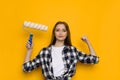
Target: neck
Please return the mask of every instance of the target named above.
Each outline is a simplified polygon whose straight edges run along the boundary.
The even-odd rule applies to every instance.
[[[62,41],[56,40],[56,42],[54,46],[59,47],[64,45],[64,41]]]

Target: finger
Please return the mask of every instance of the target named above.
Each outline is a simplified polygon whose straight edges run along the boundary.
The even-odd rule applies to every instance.
[[[27,42],[26,47],[29,48],[30,46],[29,42],[28,44]]]
[[[26,45],[30,45],[31,46],[32,45],[29,41]]]
[[[29,45],[26,45],[26,48],[29,48]]]
[[[28,44],[30,44],[30,41],[27,41]]]
[[[81,39],[84,40],[84,37],[82,35]]]

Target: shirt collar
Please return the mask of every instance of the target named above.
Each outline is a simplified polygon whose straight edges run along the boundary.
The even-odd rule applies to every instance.
[[[70,49],[70,46],[66,45],[65,45],[63,49],[63,50]],[[49,50],[51,50],[52,46],[52,45],[46,48]]]

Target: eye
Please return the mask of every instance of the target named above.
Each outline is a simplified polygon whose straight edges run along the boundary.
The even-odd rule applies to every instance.
[[[63,32],[66,32],[68,30],[64,29],[63,28]]]
[[[54,30],[57,31],[59,31],[59,29]]]

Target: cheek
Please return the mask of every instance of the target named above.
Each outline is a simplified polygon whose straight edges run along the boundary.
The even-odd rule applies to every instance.
[[[67,32],[66,33],[65,31],[64,36],[67,37]]]
[[[60,33],[56,32],[55,31],[55,35],[58,35]]]
[[[55,32],[55,33],[56,38],[59,34],[58,32]]]

